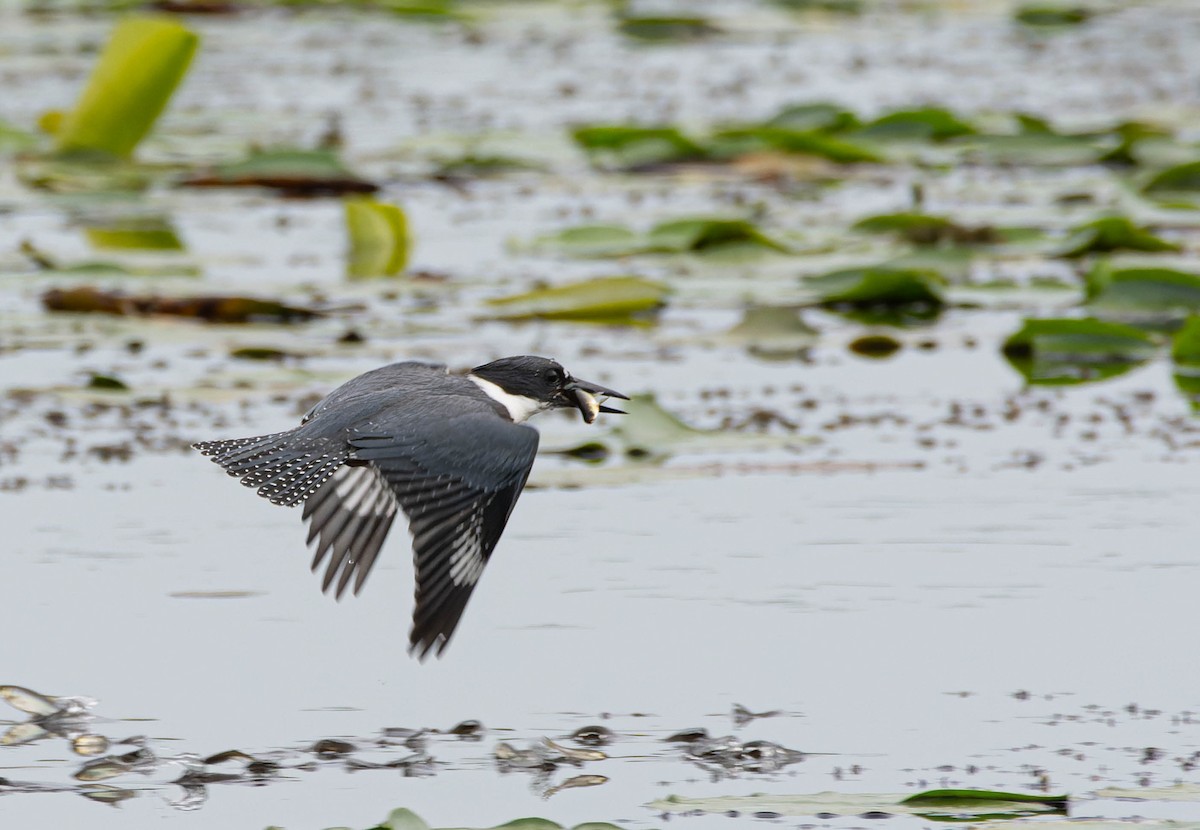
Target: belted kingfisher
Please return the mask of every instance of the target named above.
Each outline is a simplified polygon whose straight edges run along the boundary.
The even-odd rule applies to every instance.
[[[445,366],[405,361],[370,371],[343,384],[317,403],[293,430],[256,437],[203,442],[192,445],[272,503],[290,506],[304,503],[303,518],[309,522],[308,544],[315,541],[314,572],[328,556],[322,590],[335,584],[339,600],[353,579],[355,595],[362,589],[399,509],[408,516],[416,575],[415,603],[409,650],[423,660],[432,649],[442,655],[531,471],[539,441],[538,431],[522,423],[541,410],[576,407],[589,425],[600,412],[625,414],[598,401],[596,396],[629,399],[618,391],[572,377],[558,362],[544,357],[514,355],[475,368],[465,375],[450,374]]]

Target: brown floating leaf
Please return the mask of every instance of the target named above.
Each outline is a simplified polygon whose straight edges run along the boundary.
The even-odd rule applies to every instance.
[[[107,291],[88,286],[69,289],[51,289],[42,294],[42,303],[47,310],[80,313],[103,313],[124,316],[168,315],[190,317],[218,323],[273,322],[300,322],[323,316],[321,312],[309,308],[286,305],[278,301],[234,296],[163,297],[154,295],[129,295],[119,291]]]

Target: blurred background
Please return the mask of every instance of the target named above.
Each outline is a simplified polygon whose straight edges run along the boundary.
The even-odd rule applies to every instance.
[[[748,825],[925,827],[942,820],[1088,827],[1200,828],[1200,711],[1193,652],[1200,424],[1200,6],[1186,1],[1025,3],[1002,0],[723,0],[719,2],[321,0],[0,0],[0,586],[0,815],[14,826],[375,828],[550,826]],[[561,412],[541,416],[542,450],[527,488],[445,659],[419,664],[405,654],[413,588],[407,538],[396,530],[364,595],[335,603],[308,571],[301,516],[254,497],[189,448],[192,442],[285,430],[336,384],[389,361],[420,358],[462,369],[523,352],[553,356],[575,373],[634,395],[628,414],[587,425]]]

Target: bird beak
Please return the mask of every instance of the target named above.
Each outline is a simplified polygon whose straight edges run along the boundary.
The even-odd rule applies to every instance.
[[[577,407],[581,413],[583,420],[589,424],[593,423],[599,413],[626,414],[624,411],[608,406],[597,400],[595,396],[601,396],[606,399],[610,397],[627,400],[628,396],[616,391],[592,382],[572,378],[562,387],[562,396],[565,400],[564,405]]]

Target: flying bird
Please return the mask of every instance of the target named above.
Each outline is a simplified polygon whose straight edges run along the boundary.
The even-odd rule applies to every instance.
[[[557,361],[538,356],[513,356],[476,367],[465,375],[449,373],[445,366],[413,362],[396,363],[367,372],[343,384],[317,403],[293,430],[255,437],[202,442],[192,445],[271,503],[290,506],[303,504],[303,517],[309,524],[308,544],[315,543],[314,572],[325,562],[323,591],[333,587],[339,600],[352,582],[355,595],[362,589],[398,512],[405,513],[411,534],[416,578],[415,601],[409,651],[422,660],[433,650],[440,657],[454,633],[469,598],[504,529],[532,468],[539,440],[538,432],[523,422],[543,410],[575,407],[589,425],[601,413],[625,414],[602,403],[609,397],[629,400],[620,392],[572,377]]]

